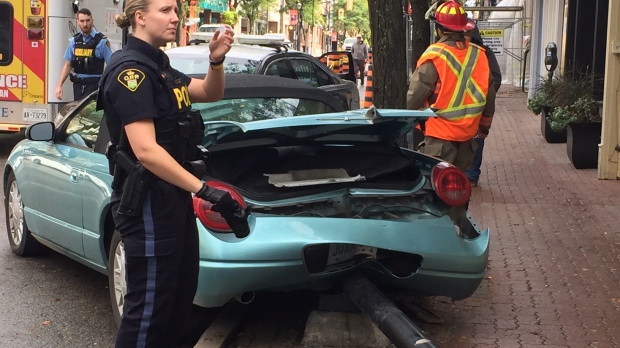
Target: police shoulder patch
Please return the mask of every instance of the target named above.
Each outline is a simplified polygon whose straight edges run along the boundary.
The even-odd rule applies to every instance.
[[[120,72],[117,78],[118,81],[129,90],[132,92],[136,91],[145,78],[145,73],[138,69],[133,68],[131,69],[126,69]]]
[[[105,43],[108,48],[110,48],[110,42],[107,40],[105,40]]]

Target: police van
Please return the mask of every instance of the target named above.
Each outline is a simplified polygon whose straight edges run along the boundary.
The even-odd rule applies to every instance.
[[[118,0],[103,1],[97,0],[12,0],[8,1],[0,0],[0,132],[5,133],[19,132],[31,124],[42,121],[52,121],[59,109],[68,100],[58,100],[55,95],[55,90],[62,68],[65,63],[64,54],[71,37],[80,31],[75,19],[77,10],[83,7],[91,10],[95,29],[106,36],[113,51],[121,48],[122,30],[116,26],[114,16],[122,12],[122,3]],[[63,86],[63,95],[72,96],[71,82],[66,82]]]

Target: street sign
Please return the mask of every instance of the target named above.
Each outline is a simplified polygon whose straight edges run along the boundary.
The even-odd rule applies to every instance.
[[[289,24],[294,26],[298,24],[298,10],[294,9],[290,9],[292,10],[289,10],[289,15],[290,21],[289,19]]]
[[[491,49],[496,56],[504,56],[504,29],[480,29],[480,33],[484,44]]]

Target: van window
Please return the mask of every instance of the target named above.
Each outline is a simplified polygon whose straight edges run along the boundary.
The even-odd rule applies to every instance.
[[[0,1],[0,42],[2,43],[0,46],[0,66],[5,66],[11,64],[13,57],[13,6],[9,3],[4,1]]]

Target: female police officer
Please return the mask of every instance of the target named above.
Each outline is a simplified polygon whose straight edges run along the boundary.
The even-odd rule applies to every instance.
[[[127,285],[122,317],[116,341],[116,347],[173,347],[178,344],[197,286],[199,254],[196,222],[192,207],[191,192],[213,204],[212,210],[220,212],[233,228],[245,235],[250,231],[244,213],[239,204],[226,192],[210,188],[180,164],[176,126],[187,118],[191,103],[221,100],[224,88],[223,61],[233,42],[233,32],[227,25],[224,31],[216,32],[210,43],[210,69],[204,80],[192,79],[170,67],[168,57],[158,48],[174,40],[179,21],[177,0],[126,0],[124,13],[116,16],[117,25],[122,28],[133,27],[125,47],[114,54],[101,79],[98,105],[103,108],[113,144],[118,144],[119,151],[134,162],[134,168],[141,168],[137,180],[129,180],[136,171],[125,169],[125,176],[116,174],[123,171],[115,170],[111,206],[115,224],[124,241]],[[129,201],[139,196],[139,206],[130,209],[122,208],[126,196]],[[116,167],[123,163],[115,157]]]

